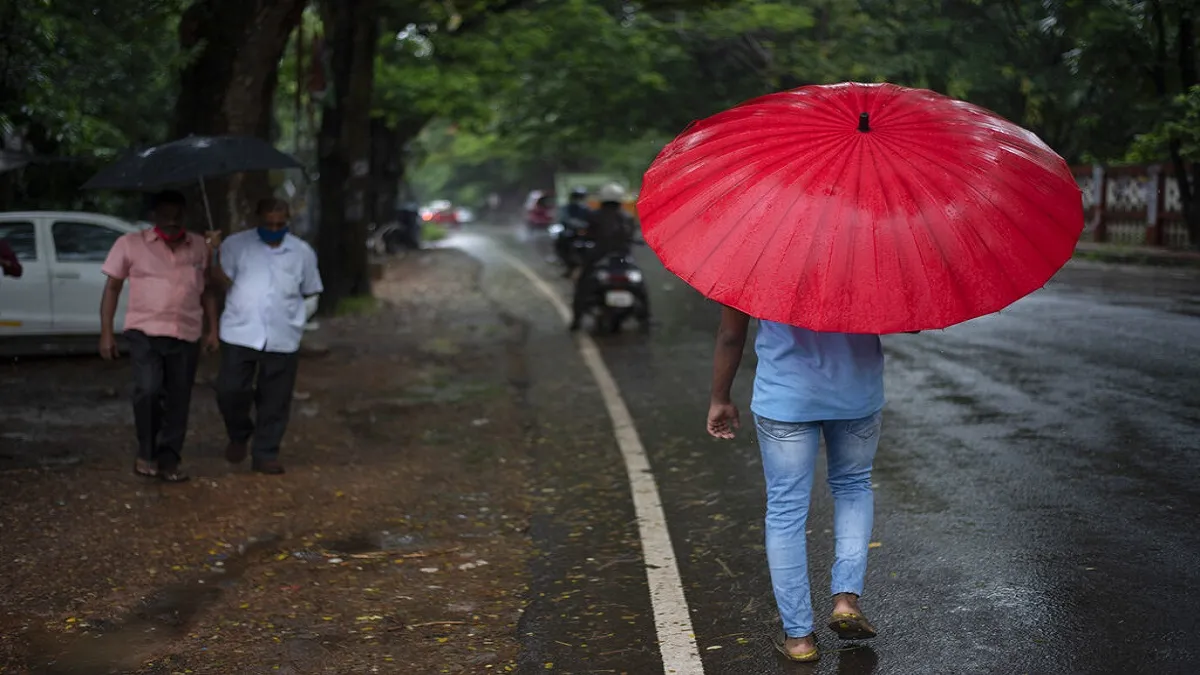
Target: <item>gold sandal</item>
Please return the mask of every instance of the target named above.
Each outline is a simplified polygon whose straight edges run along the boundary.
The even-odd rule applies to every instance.
[[[841,640],[862,640],[876,637],[877,631],[863,615],[855,612],[833,613],[828,626]]]
[[[796,654],[789,651],[786,646],[786,633],[781,629],[774,637],[772,641],[777,650],[791,662],[810,663],[818,661],[820,657],[819,649],[816,645],[816,638],[815,634],[809,635],[814,638],[814,646],[811,651],[800,654]]]

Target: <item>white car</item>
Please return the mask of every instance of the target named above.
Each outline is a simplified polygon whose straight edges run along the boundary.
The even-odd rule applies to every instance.
[[[5,239],[19,259],[24,269],[21,278],[0,277],[0,337],[18,336],[95,335],[100,333],[99,307],[102,292],[107,280],[101,268],[114,242],[121,236],[145,227],[101,214],[66,212],[0,212],[0,238]],[[117,332],[122,330],[128,290],[126,286],[115,319]]]

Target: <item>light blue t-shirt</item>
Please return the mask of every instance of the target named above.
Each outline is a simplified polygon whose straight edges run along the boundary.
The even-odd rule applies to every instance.
[[[781,422],[804,422],[859,419],[879,412],[884,406],[883,376],[884,360],[880,338],[876,335],[814,332],[803,328],[760,320],[756,344],[758,362],[751,408],[756,415]]]

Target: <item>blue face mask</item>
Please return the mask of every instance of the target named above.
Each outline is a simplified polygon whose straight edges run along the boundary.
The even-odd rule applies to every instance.
[[[281,243],[288,233],[288,227],[277,230],[273,230],[259,226],[257,232],[262,241],[269,245],[275,245]]]

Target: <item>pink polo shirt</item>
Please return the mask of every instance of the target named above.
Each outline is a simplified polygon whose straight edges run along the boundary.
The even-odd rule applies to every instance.
[[[115,242],[101,271],[111,278],[129,281],[130,291],[124,325],[126,330],[138,330],[150,336],[170,337],[190,342],[199,341],[203,328],[202,295],[205,289],[210,252],[203,237],[189,232],[183,242],[173,250],[151,229],[124,235]]]

